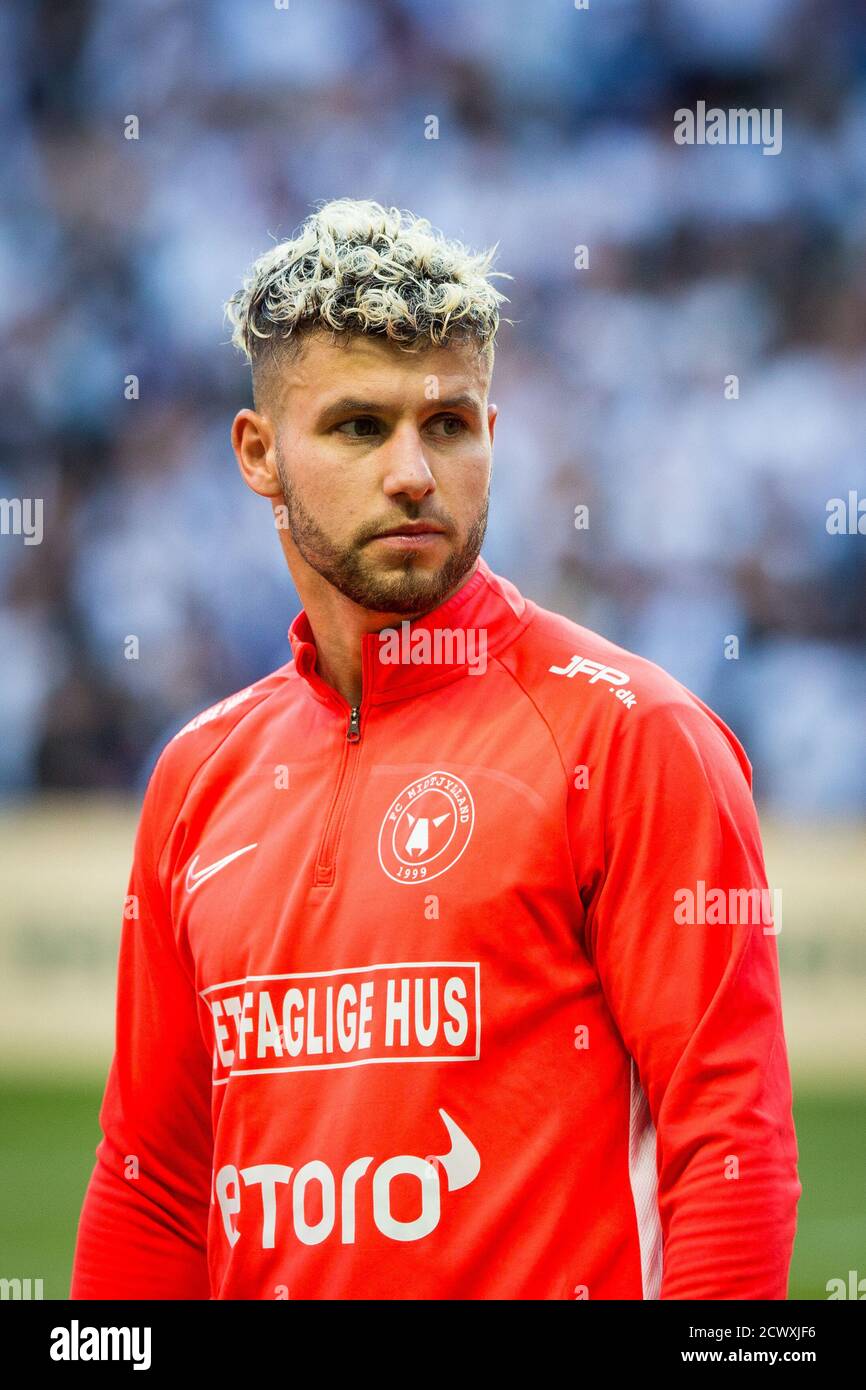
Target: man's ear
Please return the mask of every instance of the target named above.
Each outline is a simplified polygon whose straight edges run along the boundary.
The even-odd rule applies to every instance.
[[[245,407],[236,416],[232,424],[231,441],[241,474],[246,484],[259,495],[269,497],[282,496],[282,488],[277,467],[274,430],[268,416]]]
[[[495,425],[498,414],[498,407],[494,404],[488,404],[487,417],[489,434],[491,445],[493,442]]]

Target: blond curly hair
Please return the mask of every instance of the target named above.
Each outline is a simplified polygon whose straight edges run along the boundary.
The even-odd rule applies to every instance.
[[[427,219],[368,200],[337,199],[323,204],[305,221],[296,235],[259,256],[242,285],[224,307],[233,328],[232,341],[245,355],[255,374],[257,365],[280,344],[296,343],[303,331],[318,328],[336,333],[381,335],[407,349],[446,345],[453,340],[473,340],[491,355],[499,321],[499,304],[507,299],[490,282],[493,277],[512,278],[491,269],[497,246],[476,254],[433,229]]]

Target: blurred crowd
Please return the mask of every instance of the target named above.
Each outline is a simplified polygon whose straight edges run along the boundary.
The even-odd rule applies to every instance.
[[[747,746],[759,800],[790,816],[856,815],[866,808],[866,535],[828,533],[827,502],[866,488],[866,6],[850,0],[593,0],[587,9],[557,0],[163,0],[38,0],[0,9],[0,382],[0,497],[44,498],[43,543],[0,535],[0,791],[140,786],[158,748],[192,714],[290,659],[286,630],[299,604],[280,554],[269,507],[242,487],[228,441],[232,414],[250,400],[247,364],[231,346],[221,307],[258,253],[291,233],[319,199],[353,195],[410,208],[475,247],[499,243],[499,268],[510,273],[492,394],[500,409],[486,560],[532,597],[662,664],[722,714]],[[710,108],[767,107],[783,111],[783,147],[676,145],[673,112],[704,100]],[[578,505],[588,506],[589,527],[574,527]]]

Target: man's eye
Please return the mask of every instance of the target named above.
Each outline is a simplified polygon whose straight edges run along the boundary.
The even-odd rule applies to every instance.
[[[460,434],[465,427],[465,424],[461,417],[454,415],[439,415],[432,421],[433,425],[439,427],[442,434],[446,437],[453,438]]]
[[[371,437],[378,433],[378,422],[372,417],[359,417],[344,422],[337,427],[338,431],[344,432],[351,438],[362,438]]]

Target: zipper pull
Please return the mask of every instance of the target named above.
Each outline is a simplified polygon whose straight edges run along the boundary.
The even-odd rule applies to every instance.
[[[350,717],[347,732],[347,741],[352,742],[360,741],[360,706],[351,706]]]

